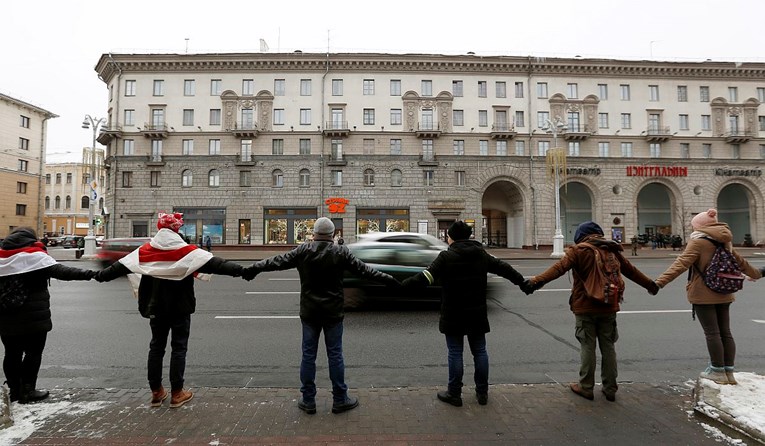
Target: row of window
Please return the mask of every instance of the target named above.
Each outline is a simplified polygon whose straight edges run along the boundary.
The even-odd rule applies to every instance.
[[[89,209],[90,201],[88,196],[81,196],[80,207],[82,209]],[[67,195],[65,199],[64,209],[72,209],[72,200],[71,196]],[[61,196],[55,196],[53,206],[54,204],[54,209],[61,209]],[[50,196],[45,196],[45,209],[47,210],[51,209],[51,200]]]
[[[375,79],[362,79],[361,91],[363,95],[376,95]],[[508,97],[506,81],[494,81],[494,96],[499,99]],[[299,95],[304,96],[312,96],[312,79],[299,79]],[[341,97],[344,93],[344,79],[331,79],[331,95]],[[185,79],[183,83],[183,96],[196,96],[196,79]],[[242,79],[241,94],[246,96],[255,94],[255,79]],[[275,96],[286,96],[286,79],[274,79],[273,91]],[[223,79],[211,79],[210,84],[210,95],[219,97],[223,90]],[[420,95],[425,96],[433,96],[433,80],[420,80]],[[631,100],[631,84],[619,84],[619,100],[627,101]],[[689,102],[688,86],[680,85],[676,87],[677,102]],[[152,96],[163,96],[165,92],[165,80],[153,80]],[[394,96],[401,96],[401,79],[389,80],[389,95]],[[578,83],[571,83],[566,84],[566,96],[570,99],[579,99],[579,92]],[[452,94],[456,97],[464,97],[464,82],[460,80],[452,80]],[[488,81],[478,80],[476,86],[476,97],[488,97]],[[548,82],[537,82],[536,87],[537,98],[548,98]],[[710,102],[710,86],[699,86],[698,98],[699,102]],[[125,96],[136,96],[136,80],[125,80]],[[660,101],[659,85],[648,85],[649,101]],[[609,84],[598,84],[598,98],[602,100],[609,100]],[[515,98],[524,98],[524,82],[520,81],[513,84]],[[728,101],[733,102],[739,102],[738,87],[728,86]],[[760,102],[765,102],[765,87],[756,87],[756,96]]]

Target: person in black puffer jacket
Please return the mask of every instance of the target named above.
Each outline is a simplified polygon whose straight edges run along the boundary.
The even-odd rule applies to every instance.
[[[48,391],[36,390],[36,384],[48,333],[52,328],[50,305],[50,295],[48,289],[50,277],[62,280],[89,280],[95,276],[96,272],[66,266],[58,263],[48,255],[45,246],[38,241],[34,229],[27,227],[19,227],[3,240],[0,251],[0,281],[17,280],[27,296],[18,307],[3,309],[0,313],[0,337],[5,349],[3,367],[11,401],[18,401],[23,404],[41,400],[50,396]]]
[[[448,369],[449,373],[448,390],[437,393],[438,399],[455,406],[462,406],[461,390],[462,390],[464,339],[466,335],[474,359],[476,394],[479,404],[486,405],[488,400],[488,386],[489,364],[485,334],[490,331],[486,305],[487,273],[494,273],[519,286],[526,284],[524,277],[507,263],[488,254],[479,242],[469,239],[473,229],[463,221],[455,221],[447,231],[449,247],[447,251],[442,251],[427,269],[403,281],[404,287],[426,286],[440,280],[442,290],[439,329],[445,336],[448,352]]]

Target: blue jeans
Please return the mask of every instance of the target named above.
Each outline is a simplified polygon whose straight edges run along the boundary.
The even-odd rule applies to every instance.
[[[338,404],[345,402],[347,394],[347,386],[344,381],[344,362],[342,349],[343,321],[321,322],[301,320],[302,326],[302,358],[300,367],[301,391],[305,402],[310,403],[315,401],[316,389],[315,379],[316,371],[316,360],[320,335],[323,330],[328,360],[329,375],[332,385],[333,401]]]
[[[449,393],[454,396],[460,396],[463,384],[462,380],[464,372],[463,359],[464,339],[465,335],[453,335],[445,334],[448,353],[448,370],[449,374],[448,387]],[[486,341],[485,334],[481,333],[479,334],[468,334],[467,336],[470,349],[473,356],[475,370],[474,375],[474,379],[477,393],[488,393],[489,359],[486,347]]]
[[[191,315],[186,314],[163,317],[155,317],[150,319],[150,325],[152,333],[152,338],[150,342],[147,367],[149,385],[152,390],[158,390],[162,384],[162,376],[163,360],[167,343],[168,334],[171,334],[170,381],[172,390],[179,390],[183,388],[187,349],[190,331]]]

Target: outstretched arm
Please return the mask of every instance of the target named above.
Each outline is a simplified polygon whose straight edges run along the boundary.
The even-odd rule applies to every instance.
[[[96,273],[95,278],[98,282],[107,282],[130,273],[130,271],[125,265],[120,262],[116,262],[108,267]]]
[[[56,264],[50,267],[50,277],[65,281],[82,280],[90,280],[96,276],[97,272],[95,271],[76,268],[67,266],[60,264]]]
[[[202,273],[224,275],[235,277],[242,276],[245,269],[242,265],[214,256],[205,264],[198,271]]]

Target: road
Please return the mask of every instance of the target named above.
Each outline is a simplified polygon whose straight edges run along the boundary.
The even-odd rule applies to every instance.
[[[298,370],[300,355],[300,332],[297,271],[262,273],[252,282],[226,277],[214,277],[211,282],[196,282],[198,306],[192,321],[186,376],[188,386],[299,387]],[[51,281],[54,329],[49,336],[40,377],[40,387],[87,388],[133,388],[146,386],[145,364],[150,334],[147,320],[140,316],[126,278],[106,284]],[[502,278],[491,278],[503,291],[489,303],[492,330],[487,337],[491,364],[490,383],[531,383],[576,381],[579,361],[578,344],[574,336],[574,319],[568,307],[569,276],[564,276],[528,297]],[[437,306],[397,304],[348,313],[345,324],[346,379],[350,387],[434,386],[446,383],[446,345],[438,329]],[[683,275],[653,297],[628,280],[625,303],[618,319],[620,338],[618,346],[620,381],[681,383],[695,378],[708,362],[703,334],[698,321],[692,321]],[[738,347],[737,368],[742,371],[765,372],[765,307],[761,301],[765,283],[747,282],[732,310],[732,326]],[[635,264],[650,277],[655,277],[667,267],[672,259],[635,259]],[[516,260],[511,263],[526,277],[544,270],[553,260]],[[318,385],[329,387],[324,353],[320,348]],[[82,268],[100,268],[94,262],[62,262]],[[466,351],[466,378],[472,375],[472,367]],[[765,260],[753,259],[752,264],[765,266]]]

